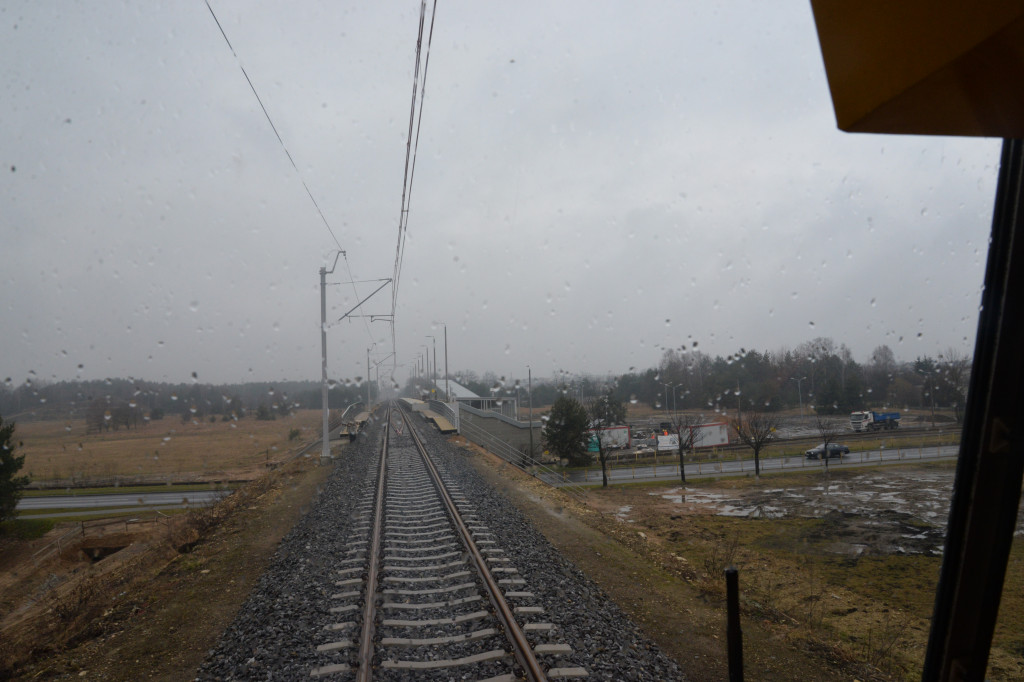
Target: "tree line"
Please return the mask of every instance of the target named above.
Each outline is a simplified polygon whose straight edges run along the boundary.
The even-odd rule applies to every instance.
[[[771,413],[801,407],[809,414],[837,414],[888,407],[896,409],[952,409],[958,422],[962,416],[971,369],[970,355],[953,347],[934,357],[926,355],[901,363],[887,344],[876,347],[867,362],[856,362],[849,347],[823,336],[791,348],[767,351],[741,349],[727,356],[712,356],[694,348],[665,349],[658,366],[617,376],[596,377],[564,374],[547,380],[534,376],[532,394],[533,406],[551,405],[564,394],[585,402],[610,390],[614,399],[633,404],[645,404],[659,410],[756,411]],[[471,371],[462,371],[455,374],[456,380],[480,395],[515,395],[518,386],[521,404],[527,403],[527,386],[515,381],[508,381],[488,371],[481,376]]]
[[[26,419],[40,418],[85,419],[88,432],[93,433],[138,428],[149,422],[166,418],[177,418],[183,421],[200,420],[227,420],[244,418],[271,419],[300,408],[321,408],[321,383],[312,381],[285,381],[274,384],[254,382],[239,384],[214,385],[195,382],[174,384],[126,379],[47,382],[29,381],[13,388],[8,383],[0,387],[0,413]],[[342,409],[365,398],[366,386],[338,383],[327,392],[330,409]]]

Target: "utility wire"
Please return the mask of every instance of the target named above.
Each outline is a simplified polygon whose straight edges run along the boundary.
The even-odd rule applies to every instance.
[[[392,311],[394,315],[400,276],[401,255],[404,243],[404,236],[407,229],[407,209],[406,200],[410,178],[409,171],[414,127],[418,96],[418,88],[420,73],[420,62],[425,14],[426,8],[426,0],[421,0],[421,9],[415,55],[415,64],[407,139],[407,143],[398,229],[393,276],[392,301]]]
[[[327,229],[339,250],[343,250],[337,238],[319,205],[314,197],[281,137],[266,108],[247,73],[208,0],[204,1],[209,10],[228,47],[235,58],[244,76],[259,104],[265,116],[294,170]]]
[[[401,270],[404,258],[405,241],[408,227],[408,220],[419,135],[422,119],[422,113],[433,28],[436,14],[436,0],[433,6],[425,60],[422,72],[423,88],[419,88],[421,54],[426,6],[426,0],[422,0],[416,51],[415,69],[407,143],[407,149],[398,236],[395,259],[392,314],[397,303],[398,286],[401,280]]]
[[[419,88],[421,54],[426,7],[426,0],[421,0],[421,10],[416,47],[416,54],[412,95],[401,205],[399,220],[392,287],[392,314],[391,321],[393,362],[397,363],[395,328],[394,324],[402,266],[404,261],[405,241],[407,233],[409,212],[422,118],[423,102],[425,95],[426,81],[437,2],[434,0],[428,36],[427,48],[422,72],[423,86]]]
[[[232,53],[275,135],[310,199],[339,250],[344,257],[345,264],[357,303],[360,299],[356,284],[346,252],[342,249],[339,241],[293,159],[252,81],[241,62],[208,0],[204,0],[226,43]],[[369,322],[363,317],[364,325],[369,342],[373,344],[373,335],[370,329]]]
[[[423,82],[421,90],[419,110],[417,116],[415,138],[413,145],[412,161],[409,173],[408,194],[405,201],[405,227],[403,231],[403,236],[401,250],[399,257],[398,272],[399,278],[404,259],[405,243],[404,235],[407,231],[408,223],[409,207],[411,203],[412,189],[418,151],[418,145],[421,129],[423,106],[425,94],[430,51],[436,8],[436,0],[435,0],[431,20],[423,72]]]

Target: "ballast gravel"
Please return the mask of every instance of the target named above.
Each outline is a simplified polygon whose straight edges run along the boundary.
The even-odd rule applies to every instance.
[[[315,647],[340,638],[326,627],[338,620],[329,610],[341,557],[345,556],[357,505],[372,494],[381,434],[381,420],[370,422],[357,439],[335,460],[334,470],[307,513],[283,539],[269,567],[198,672],[196,680],[312,680],[311,671],[326,662]],[[444,437],[413,415],[421,434],[440,467],[472,502],[480,522],[488,527],[525,584],[515,587],[533,593],[532,603],[544,605],[543,617],[530,615],[524,622],[553,622],[557,629],[543,640],[571,646],[572,654],[543,656],[542,661],[549,667],[584,667],[589,673],[585,680],[616,681],[649,681],[686,680],[682,670],[634,625],[598,586],[558,553],[513,505],[487,484],[470,466],[465,451],[451,446]],[[387,679],[464,679],[460,672],[386,674]],[[352,673],[343,674],[320,679],[353,679]]]

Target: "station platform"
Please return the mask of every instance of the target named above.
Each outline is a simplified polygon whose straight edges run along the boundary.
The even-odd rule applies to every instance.
[[[453,426],[447,418],[430,410],[423,410],[422,413],[425,419],[434,423],[442,435],[443,434],[457,433],[457,429]]]

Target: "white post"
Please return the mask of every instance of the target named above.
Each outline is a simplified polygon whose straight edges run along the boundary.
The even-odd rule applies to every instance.
[[[327,373],[326,336],[326,275],[327,271],[325,267],[321,267],[319,272],[320,276],[321,296],[321,335],[322,357],[322,446],[321,459],[330,459],[329,432],[328,384]]]

